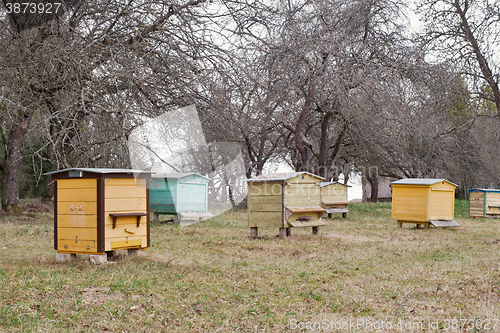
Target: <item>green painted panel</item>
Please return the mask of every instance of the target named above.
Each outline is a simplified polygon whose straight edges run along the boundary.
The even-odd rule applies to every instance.
[[[149,195],[150,205],[150,210],[155,212],[170,213],[175,213],[175,182],[171,183],[163,179],[155,179],[150,182],[150,191]]]
[[[179,179],[156,179],[150,183],[154,184],[150,188],[150,208],[152,212],[167,213],[172,213],[192,211],[197,212],[206,212],[207,200],[207,186],[208,180],[198,176],[194,175]]]

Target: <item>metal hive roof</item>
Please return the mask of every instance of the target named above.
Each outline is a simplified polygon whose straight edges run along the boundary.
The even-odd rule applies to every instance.
[[[139,170],[131,169],[124,169],[104,168],[66,168],[68,169],[63,169],[42,174],[44,175],[49,175],[61,173],[71,171],[81,171],[85,172],[101,174],[114,173],[128,173],[126,174],[135,173],[143,173],[141,174],[147,173],[151,174],[154,172],[148,171]]]
[[[392,184],[415,185],[433,185],[437,183],[445,181],[446,182],[455,186],[456,187],[457,185],[445,179],[422,178],[408,178],[399,180],[390,183]]]
[[[161,173],[155,174],[151,177],[154,178],[159,178],[174,179],[178,179],[193,175],[195,175],[205,179],[210,180],[209,178],[201,175],[197,173],[191,172],[187,172],[189,173]]]
[[[487,192],[500,193],[500,189],[491,189],[477,188],[473,188],[475,189],[470,189],[469,192]]]

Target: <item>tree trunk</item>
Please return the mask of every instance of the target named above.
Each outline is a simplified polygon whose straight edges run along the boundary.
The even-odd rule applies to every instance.
[[[9,134],[8,141],[3,143],[6,145],[6,155],[1,163],[2,179],[1,188],[2,210],[7,211],[19,212],[20,208],[19,203],[19,175],[22,159],[21,150],[23,141],[33,115],[33,112],[27,112],[13,126]]]
[[[379,179],[377,175],[374,176],[369,179],[371,186],[371,195],[370,202],[378,202],[378,195],[379,183]]]

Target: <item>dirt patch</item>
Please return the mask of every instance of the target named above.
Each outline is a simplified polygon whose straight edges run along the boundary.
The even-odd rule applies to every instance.
[[[86,288],[82,290],[83,298],[83,303],[89,304],[92,303],[106,303],[111,301],[117,301],[123,299],[124,295],[120,293],[112,292],[110,288],[102,287],[96,287],[92,288]]]
[[[49,213],[52,211],[52,207],[47,203],[41,202],[42,201],[38,201],[34,202],[29,202],[21,205],[21,212],[26,213],[40,213],[44,212],[45,213]]]

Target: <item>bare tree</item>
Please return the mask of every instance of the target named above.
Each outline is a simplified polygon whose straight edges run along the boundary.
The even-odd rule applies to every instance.
[[[273,91],[282,108],[282,126],[286,129],[284,142],[288,142],[288,161],[296,170],[305,169],[331,178],[330,171],[343,146],[355,108],[351,104],[360,87],[366,83],[365,77],[370,73],[377,72],[381,66],[393,66],[386,61],[387,55],[393,47],[401,38],[398,32],[400,27],[394,23],[399,12],[399,3],[390,1],[321,1],[313,3],[305,1],[278,2],[268,13],[269,17],[248,21],[241,20],[239,28],[243,33],[253,37],[261,51],[258,61],[269,69],[267,75],[272,86],[266,89]],[[255,32],[255,25],[261,25],[266,33]]]
[[[157,111],[166,105],[179,102],[172,93],[178,92],[167,83],[169,79],[154,71],[160,61],[172,68],[172,63],[165,63],[172,58],[165,55],[174,54],[178,64],[187,63],[196,48],[195,43],[199,36],[184,43],[171,39],[170,33],[193,35],[192,25],[185,24],[191,20],[182,16],[187,9],[200,5],[205,0],[193,0],[180,4],[166,4],[160,1],[125,2],[110,0],[91,2],[82,2],[64,15],[30,29],[10,24],[14,17],[8,14],[2,18],[2,26],[0,39],[1,57],[1,86],[3,117],[2,140],[5,152],[0,164],[2,175],[2,210],[16,209],[19,200],[18,179],[21,157],[20,148],[35,112],[45,112],[49,117],[49,135],[54,153],[53,157],[56,167],[92,163],[101,156],[105,157],[107,165],[120,164],[125,158],[121,152],[113,151],[115,146],[107,143],[122,141],[128,129],[134,126],[144,111]],[[171,70],[170,75],[179,86],[182,81],[182,72]],[[108,144],[109,151],[99,150]],[[195,21],[196,15],[188,14]],[[161,53],[161,57],[149,57]],[[178,68],[190,68],[189,64]]]
[[[498,3],[485,0],[423,0],[419,2],[418,10],[425,24],[425,31],[422,37],[426,46],[435,51],[435,57],[440,61],[443,57],[453,64],[459,66],[463,74],[467,76],[474,94],[479,98],[491,101],[495,104],[497,113],[500,117],[500,100],[499,79],[500,71],[497,55],[499,51],[498,47],[500,34],[500,18],[498,14]],[[483,89],[486,84],[489,89]]]

